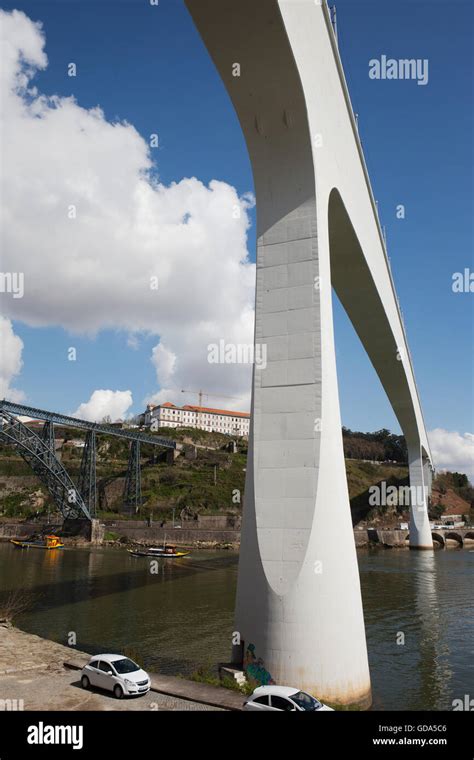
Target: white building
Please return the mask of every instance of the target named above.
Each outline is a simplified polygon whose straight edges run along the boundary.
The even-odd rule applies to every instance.
[[[173,427],[194,428],[236,436],[245,437],[249,434],[250,417],[249,413],[187,405],[180,407],[168,402],[156,406],[149,403],[145,413],[145,426],[157,428]]]

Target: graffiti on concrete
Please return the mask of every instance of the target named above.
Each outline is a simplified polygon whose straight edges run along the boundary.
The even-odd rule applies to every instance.
[[[261,658],[257,658],[255,652],[255,645],[251,643],[247,647],[243,663],[244,669],[248,677],[255,681],[260,685],[271,685],[276,683],[272,678],[270,673],[265,669],[263,660]]]

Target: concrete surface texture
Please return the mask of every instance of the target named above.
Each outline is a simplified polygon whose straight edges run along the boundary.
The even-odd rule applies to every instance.
[[[408,442],[411,485],[421,486],[430,477],[431,457],[402,320],[327,5],[308,0],[185,0],[190,13],[233,101],[249,150],[256,188],[258,233],[255,343],[267,346],[267,367],[254,366],[252,412],[235,623],[248,665],[279,683],[299,686],[330,702],[368,706],[371,694],[362,606],[344,463],[334,341],[331,284],[335,288],[379,376]],[[411,508],[410,545],[432,548],[425,498]],[[338,529],[337,546],[332,539],[334,524]]]

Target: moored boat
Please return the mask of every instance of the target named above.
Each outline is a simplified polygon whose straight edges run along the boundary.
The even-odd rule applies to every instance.
[[[64,548],[64,545],[57,536],[50,534],[52,535],[47,535],[42,538],[22,540],[11,539],[11,543],[17,547],[22,549],[35,548],[50,550]]]
[[[143,550],[128,550],[132,556],[140,557],[147,556],[145,557],[168,558],[178,558],[187,556],[191,553],[188,551],[178,551],[176,546],[167,544],[160,547],[148,547]]]

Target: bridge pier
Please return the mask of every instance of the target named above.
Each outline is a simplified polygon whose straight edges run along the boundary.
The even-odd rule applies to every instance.
[[[56,457],[55,445],[54,428],[54,422],[46,420],[43,425],[41,433],[41,438],[50,453],[49,463],[51,465],[52,459]]]
[[[408,454],[410,489],[410,520],[409,533],[410,537],[409,544],[411,549],[433,549],[433,541],[428,512],[428,496],[430,492],[431,482],[426,482],[425,478],[428,474],[425,460],[419,440],[413,443],[406,435]]]
[[[137,512],[142,503],[141,486],[140,446],[140,441],[132,441],[130,447],[130,451],[127,474],[124,486],[123,499],[124,506],[131,508]]]
[[[89,509],[91,516],[95,517],[97,510],[97,496],[96,473],[96,453],[97,449],[96,442],[96,432],[92,430],[86,433],[85,446],[83,452],[78,482],[78,489]]]
[[[432,485],[434,477],[434,469],[431,464],[430,460],[423,454],[422,458],[423,466],[423,476],[425,485],[427,492],[427,496],[430,497],[432,493]]]
[[[297,686],[331,703],[367,707],[372,700],[362,605],[343,454],[334,340],[332,284],[375,368],[403,430],[414,429],[425,443],[424,430],[409,352],[383,236],[327,4],[281,0],[185,0],[235,107],[250,154],[256,190],[258,228],[255,324],[255,344],[267,348],[267,366],[254,366],[250,432],[236,604],[234,659],[242,658],[247,672],[262,681]],[[415,542],[425,542],[424,520],[415,512]],[[424,484],[418,455],[411,458],[411,478]],[[331,534],[336,524],[338,531],[337,549]]]
[[[89,542],[94,545],[99,545],[103,543],[105,528],[101,525],[99,520],[94,518],[90,520],[78,518],[66,518],[60,531],[59,532],[62,537],[73,538],[80,541]]]
[[[322,8],[310,3],[291,3],[272,0],[187,0],[187,4],[232,97],[245,135],[253,167],[257,199],[258,236],[255,329],[255,343],[267,347],[267,366],[254,366],[251,419],[234,628],[241,639],[232,652],[235,663],[241,658],[248,675],[262,681],[298,687],[332,704],[370,706],[371,690],[360,587],[345,471],[334,344],[328,206],[331,187],[324,186],[321,171],[317,194],[313,145],[320,130],[314,119],[314,110],[303,89],[302,79],[310,70],[317,71],[313,56],[318,44],[314,20],[324,23]],[[305,29],[313,55],[302,64],[295,53],[303,53],[297,36]],[[232,61],[240,62],[242,77],[232,77]],[[333,540],[333,525],[338,527],[337,552]],[[291,11],[302,15],[294,25]]]

